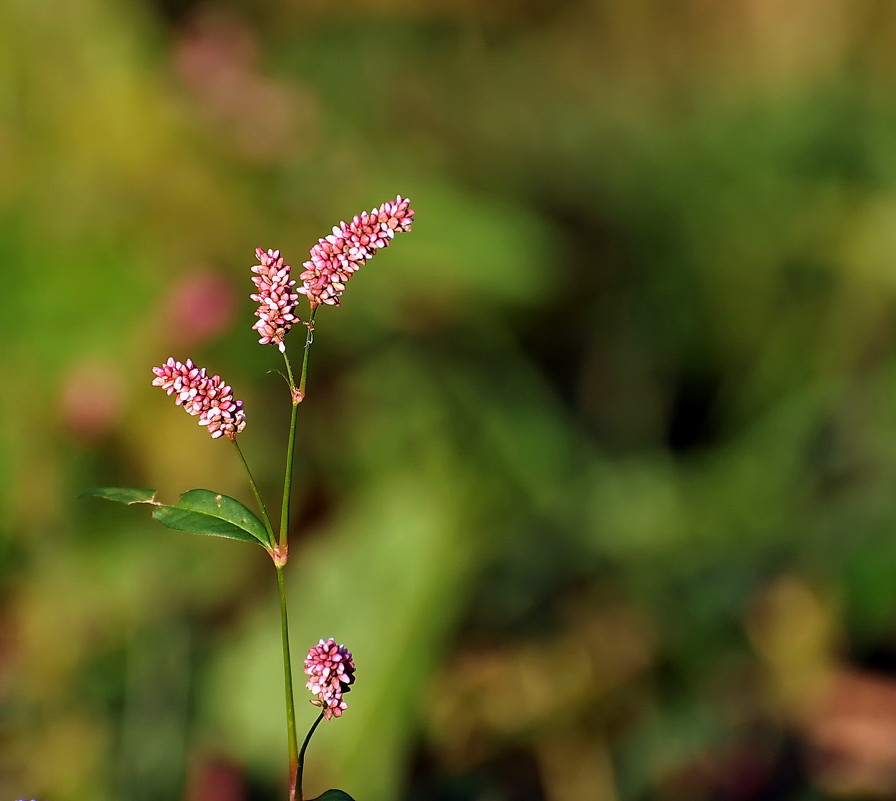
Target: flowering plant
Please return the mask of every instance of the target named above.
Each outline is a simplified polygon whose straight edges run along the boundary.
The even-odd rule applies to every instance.
[[[299,750],[297,739],[284,570],[288,557],[288,529],[297,410],[304,397],[315,317],[321,305],[338,306],[348,281],[377,251],[389,245],[395,234],[410,230],[415,216],[408,200],[398,196],[332,229],[332,233],[313,246],[297,282],[279,250],[256,249],[257,264],[251,268],[257,321],[252,327],[259,336],[259,344],[276,344],[284,359],[291,400],[290,432],[287,443],[283,493],[277,533],[238,441],[248,422],[242,401],[234,398],[233,389],[218,374],[212,375],[189,359],[182,362],[171,357],[153,369],[152,385],[160,387],[215,438],[229,440],[243,465],[261,517],[234,498],[205,489],[189,489],[172,505],[156,501],[156,490],[113,487],[94,488],[82,494],[127,504],[151,504],[153,518],[172,529],[256,543],[268,553],[275,567],[279,593],[289,762],[288,801],[303,801],[302,780],[305,751],[320,721],[341,717],[348,705],[344,699],[356,677],[352,653],[329,637],[310,649],[304,662],[307,689],[315,696],[311,703],[321,709]],[[296,383],[285,339],[295,325],[304,325],[306,332],[300,376]],[[353,801],[341,790],[329,790],[316,801]],[[305,321],[296,314],[301,296],[307,297],[309,309]]]

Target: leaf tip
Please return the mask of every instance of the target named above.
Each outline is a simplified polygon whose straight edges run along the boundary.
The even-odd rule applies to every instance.
[[[89,497],[96,497],[128,505],[139,503],[148,503],[156,506],[161,505],[155,499],[156,489],[109,487],[99,487],[85,490],[78,494],[78,499]]]

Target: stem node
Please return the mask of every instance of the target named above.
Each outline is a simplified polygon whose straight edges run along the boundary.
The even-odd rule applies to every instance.
[[[270,551],[271,557],[276,568],[280,569],[284,567],[288,560],[288,543],[281,545],[277,545],[272,549]]]

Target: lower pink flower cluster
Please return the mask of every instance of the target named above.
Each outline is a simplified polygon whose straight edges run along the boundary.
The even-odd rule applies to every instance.
[[[245,428],[245,415],[242,401],[233,398],[232,388],[224,383],[219,375],[208,377],[205,368],[198,368],[189,358],[185,363],[169,358],[162,366],[152,368],[156,377],[151,384],[165,390],[168,395],[176,394],[175,403],[182,406],[190,415],[199,416],[199,424],[207,427],[213,439],[225,436],[232,441]]]
[[[351,690],[350,685],[354,683],[355,666],[352,655],[343,645],[337,645],[332,637],[325,641],[321,639],[318,644],[310,649],[304,663],[305,667],[304,672],[310,676],[305,686],[318,697],[310,703],[322,707],[324,718],[328,720],[334,717],[341,717],[343,712],[348,706],[342,696]]]

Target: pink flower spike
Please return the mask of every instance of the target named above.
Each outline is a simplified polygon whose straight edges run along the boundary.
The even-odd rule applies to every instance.
[[[245,415],[242,401],[233,398],[232,388],[224,383],[218,374],[212,377],[207,376],[205,368],[197,368],[189,358],[184,364],[170,357],[162,366],[152,368],[155,377],[152,384],[161,387],[170,395],[176,393],[175,403],[182,406],[188,414],[199,417],[199,424],[206,426],[213,438],[225,436],[232,441],[245,428]]]
[[[410,201],[398,195],[394,201],[388,201],[368,212],[355,216],[350,223],[342,222],[332,229],[332,234],[320,240],[310,251],[310,260],[303,264],[304,271],[299,275],[304,285],[295,291],[307,296],[312,310],[322,304],[338,306],[348,278],[380,249],[388,246],[396,232],[406,232],[411,230],[415,212],[409,206]]]
[[[250,269],[257,275],[251,279],[259,291],[249,297],[260,304],[255,314],[260,319],[252,328],[260,334],[259,344],[276,344],[281,352],[285,351],[284,339],[293,324],[299,320],[293,313],[299,296],[292,290],[296,282],[290,278],[291,267],[284,262],[279,250],[266,250],[256,248],[256,256],[260,263]]]
[[[337,645],[332,637],[325,642],[322,638],[318,644],[310,649],[304,663],[304,672],[310,677],[306,683],[307,689],[317,696],[311,703],[322,708],[325,719],[329,720],[335,717],[339,718],[348,707],[342,696],[349,692],[355,679],[355,666],[351,653],[342,645]]]

